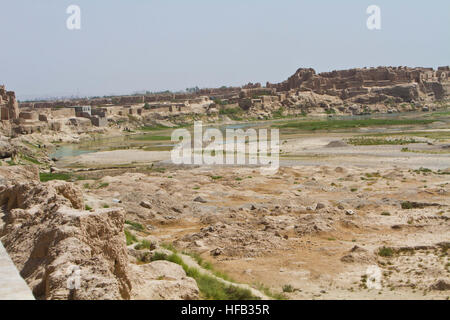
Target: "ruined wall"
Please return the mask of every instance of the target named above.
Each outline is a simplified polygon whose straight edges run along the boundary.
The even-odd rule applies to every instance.
[[[12,91],[6,91],[5,87],[3,84],[0,88],[0,120],[7,120],[5,121],[17,119],[19,118],[19,106],[15,96],[15,93]]]
[[[436,99],[441,99],[450,93],[447,90],[450,73],[449,67],[441,67],[436,70],[429,68],[387,67],[378,67],[376,68],[353,69],[328,72],[316,74],[315,69],[300,69],[293,75],[283,82],[278,84],[267,83],[267,87],[274,88],[279,92],[283,92],[295,89],[303,91],[312,91],[319,94],[326,94],[340,97],[342,99],[349,99],[357,96],[369,94],[375,91],[371,88],[396,87],[401,89],[396,89],[391,92],[402,91],[402,87],[405,85],[417,84],[417,91],[406,97],[403,93],[399,96],[406,101],[422,94],[426,94],[433,93]]]

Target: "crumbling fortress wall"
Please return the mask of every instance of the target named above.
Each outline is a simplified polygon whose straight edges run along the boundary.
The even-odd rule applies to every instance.
[[[107,127],[111,125],[121,129],[120,123],[126,123],[125,127],[168,120],[172,123],[184,123],[192,120],[191,116],[207,116],[209,121],[215,121],[224,115],[228,116],[239,113],[241,117],[267,119],[276,116],[295,116],[311,113],[319,114],[328,113],[353,114],[388,113],[414,111],[432,111],[445,105],[450,97],[450,66],[437,68],[383,67],[341,70],[317,74],[313,68],[301,68],[285,81],[277,84],[267,83],[265,87],[258,83],[249,83],[241,87],[193,88],[177,93],[170,92],[138,94],[134,95],[25,102],[17,103],[14,92],[5,90],[5,86],[0,86],[0,103],[1,115],[0,130],[9,132],[13,135],[47,131],[71,131],[84,132],[95,127]],[[79,112],[80,108],[87,108],[93,112]]]
[[[6,91],[5,87],[4,85],[0,85],[0,120],[13,120],[18,118],[19,116],[19,106],[15,96],[15,93],[12,91]]]
[[[267,83],[266,88],[274,88],[279,92],[287,92],[291,90],[311,91],[317,94],[335,96],[339,97],[343,100],[352,100],[363,103],[374,103],[381,102],[389,96],[400,99],[405,102],[410,102],[421,97],[439,100],[450,94],[449,87],[450,70],[448,66],[446,67],[440,67],[436,70],[429,68],[385,67],[354,69],[326,72],[316,74],[315,70],[310,68],[299,68],[296,73],[283,82],[276,84]]]

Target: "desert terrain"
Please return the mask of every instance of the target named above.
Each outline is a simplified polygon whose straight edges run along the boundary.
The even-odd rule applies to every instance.
[[[349,81],[341,76],[336,80],[329,74],[315,74],[314,70],[300,69],[284,83],[264,86],[249,84],[243,88],[208,90],[182,99],[191,99],[183,105],[149,102],[160,96],[117,98],[117,104],[95,108],[95,114],[74,110],[69,106],[53,108],[62,101],[17,104],[12,93],[4,94],[4,108],[10,118],[2,120],[0,172],[0,240],[36,299],[449,299],[450,265],[448,250],[450,241],[450,113],[446,91],[448,67],[435,70],[386,69],[390,78],[397,77],[392,83],[382,77],[362,80],[360,89],[337,90],[334,81]],[[170,136],[175,128],[191,131],[194,120],[203,120],[207,125],[223,131],[229,128],[279,129],[280,133],[280,168],[271,175],[264,174],[254,165],[177,165],[171,162],[170,151],[175,145]],[[69,270],[81,270],[81,287],[71,288],[66,285]],[[221,93],[221,98],[201,97],[197,95]],[[110,101],[84,101],[84,103],[106,104]],[[372,70],[354,71],[363,77]]]

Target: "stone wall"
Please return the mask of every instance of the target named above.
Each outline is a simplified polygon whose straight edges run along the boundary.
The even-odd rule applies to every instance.
[[[276,84],[267,83],[267,88],[274,88],[279,92],[283,92],[295,89],[303,91],[312,91],[319,94],[326,94],[340,97],[342,99],[347,99],[362,95],[369,94],[372,92],[371,88],[395,87],[410,84],[418,84],[417,89],[418,91],[411,96],[403,97],[405,101],[422,93],[424,94],[433,93],[436,99],[440,99],[449,94],[446,90],[447,83],[449,80],[450,72],[449,67],[441,67],[436,70],[429,68],[387,67],[354,69],[326,72],[316,74],[315,69],[298,69],[296,73],[283,82]]]
[[[19,106],[15,96],[15,93],[12,91],[6,91],[5,86],[1,85],[0,88],[0,120],[7,120],[5,121],[17,119],[19,118]]]

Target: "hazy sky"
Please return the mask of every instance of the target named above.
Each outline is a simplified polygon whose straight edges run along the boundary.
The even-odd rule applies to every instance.
[[[4,83],[22,99],[37,97],[71,95],[101,95],[131,93],[137,91],[182,90],[188,87],[216,87],[224,85],[240,85],[250,82],[281,82],[301,67],[313,67],[318,72],[355,67],[387,65],[430,66],[450,65],[450,0],[415,1],[411,0],[314,0],[220,0],[14,0],[0,0],[0,84]],[[66,27],[66,9],[71,3],[81,7],[81,30],[70,31]],[[368,30],[366,8],[374,3],[381,8],[381,30]]]

